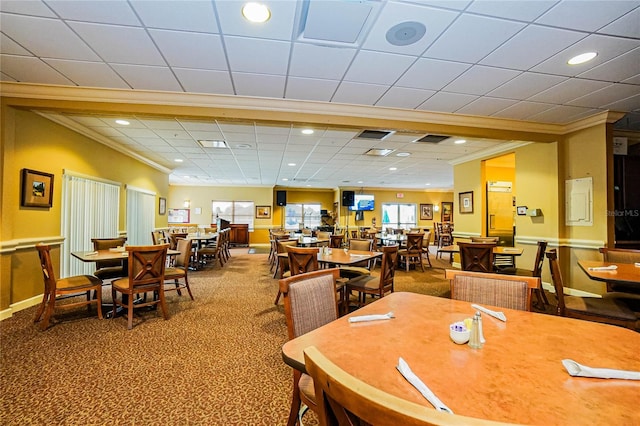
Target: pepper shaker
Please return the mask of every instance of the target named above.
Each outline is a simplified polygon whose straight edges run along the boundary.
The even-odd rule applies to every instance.
[[[472,323],[469,343],[468,343],[471,348],[478,349],[482,348],[482,344],[480,338],[480,332],[481,334],[480,325],[481,327],[480,319],[480,315],[477,311],[473,318]]]

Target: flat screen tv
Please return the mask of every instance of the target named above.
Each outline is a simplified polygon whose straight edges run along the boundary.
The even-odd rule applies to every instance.
[[[360,194],[355,194],[354,201],[354,205],[348,208],[352,211],[374,211],[374,195]]]

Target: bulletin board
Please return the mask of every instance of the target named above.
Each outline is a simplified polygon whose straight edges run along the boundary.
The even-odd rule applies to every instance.
[[[168,223],[190,223],[190,209],[173,209],[169,208],[168,211]]]
[[[567,226],[593,226],[593,180],[591,176],[587,178],[572,179],[565,181],[565,214]]]

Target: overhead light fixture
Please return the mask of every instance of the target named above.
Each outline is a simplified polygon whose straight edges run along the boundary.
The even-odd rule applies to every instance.
[[[426,183],[425,186],[430,186],[431,184],[430,183]]]
[[[183,161],[183,159],[179,158],[177,158],[173,160],[175,161],[173,162],[182,163]]]
[[[587,62],[591,60],[597,56],[597,52],[588,52],[575,56],[570,59],[566,62],[570,65],[576,65],[581,64]]]
[[[296,166],[296,163],[288,163],[288,166],[292,166],[290,167]]]
[[[223,140],[198,140],[197,142],[204,148],[226,148],[228,147],[225,141]]]
[[[186,208],[189,208],[190,206],[190,200],[184,200],[183,206]]]
[[[301,132],[301,133],[306,135],[310,135],[314,133],[314,130],[312,129],[303,129]]]
[[[396,154],[396,156],[401,157],[407,157],[411,155],[411,153],[407,152],[400,152]]]
[[[456,140],[455,139],[454,144],[462,144],[466,143],[466,140],[462,139],[458,139],[460,140]]]
[[[390,167],[389,169],[390,171],[394,171],[398,169],[395,167]]]
[[[130,125],[130,122],[126,120],[121,119],[117,119],[116,121],[115,119],[115,123],[121,125],[126,125],[124,126]]]
[[[434,204],[433,209],[436,212],[440,211],[439,210],[439,206],[438,204]]]
[[[263,4],[254,2],[246,3],[242,8],[242,14],[248,21],[256,23],[264,23],[270,19],[271,13],[267,6]]]
[[[386,156],[395,150],[391,149],[375,148],[373,148],[364,153],[366,154],[364,155],[377,156]]]
[[[248,144],[238,144],[237,143],[236,148],[241,149],[248,149],[252,148],[252,145]]]
[[[283,178],[282,181],[288,181],[288,178]]]

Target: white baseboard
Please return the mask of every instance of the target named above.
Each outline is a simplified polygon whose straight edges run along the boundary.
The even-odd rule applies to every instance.
[[[18,302],[14,304],[11,304],[9,308],[2,311],[0,311],[0,321],[11,317],[14,313],[31,307],[40,304],[42,300],[43,295],[40,295]]]

